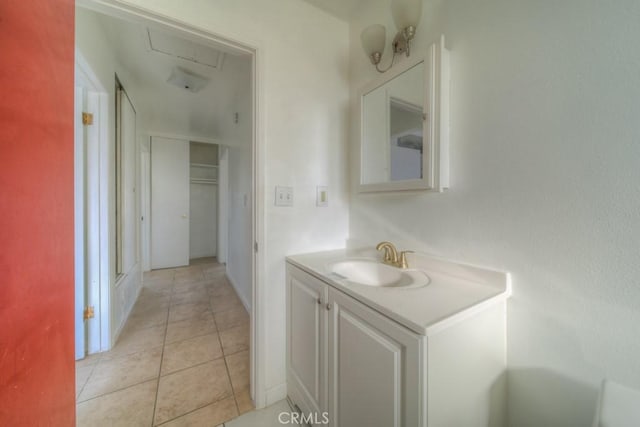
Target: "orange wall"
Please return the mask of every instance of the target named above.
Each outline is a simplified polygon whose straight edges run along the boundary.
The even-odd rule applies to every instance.
[[[0,2],[0,50],[2,57],[0,67],[0,212],[0,426],[40,425],[73,426],[75,421],[74,329],[73,184],[74,0],[12,0]]]

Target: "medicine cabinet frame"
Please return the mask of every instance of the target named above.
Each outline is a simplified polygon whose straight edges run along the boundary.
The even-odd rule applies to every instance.
[[[386,73],[363,87],[358,93],[359,99],[359,129],[358,148],[356,161],[357,179],[357,191],[361,193],[397,191],[413,191],[420,190],[424,191],[441,192],[449,187],[449,136],[450,60],[450,53],[445,47],[445,39],[442,35],[438,42],[434,43],[429,47],[426,57],[419,57],[394,66]],[[363,182],[363,164],[365,145],[364,99],[366,95],[385,85],[424,61],[424,76],[422,138],[422,178],[392,181],[367,183]],[[387,103],[391,102],[391,98],[387,96]],[[387,105],[387,111],[391,108]]]

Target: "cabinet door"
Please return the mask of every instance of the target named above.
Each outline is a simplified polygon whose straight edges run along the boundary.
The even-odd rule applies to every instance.
[[[330,288],[329,295],[328,349],[329,353],[329,418],[333,427],[367,426],[372,427],[412,427],[421,425],[424,416],[421,412],[425,398],[423,389],[422,348],[421,338],[400,325],[339,291]]]
[[[292,266],[288,266],[287,291],[287,377],[289,397],[297,404],[304,413],[320,413],[326,409],[326,323],[327,285],[311,276]]]

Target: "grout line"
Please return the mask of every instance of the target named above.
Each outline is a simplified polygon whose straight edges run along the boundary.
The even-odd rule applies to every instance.
[[[150,378],[134,384],[129,385],[125,387],[114,390],[109,391],[105,393],[98,395],[82,401],[76,402],[76,406],[79,404],[81,404],[94,400],[105,397],[112,394],[124,391],[125,390],[138,386],[142,384],[150,382],[155,380],[155,378]]]
[[[162,422],[161,424],[158,424],[153,427],[156,427],[161,426],[190,414],[206,407],[223,401],[223,400],[231,398],[233,396],[228,396],[203,405],[184,413],[180,415]]]
[[[159,366],[158,371],[158,375],[156,385],[156,392],[155,396],[152,416],[151,423],[151,427],[153,427],[155,423],[155,418],[158,401],[159,387],[161,376],[164,354],[167,333],[168,329],[169,318],[169,314],[168,312],[165,326],[165,330],[162,347]],[[175,279],[175,271],[174,269],[172,283]]]
[[[169,303],[167,309],[167,318],[163,323],[142,328],[136,329],[136,331],[142,331],[153,328],[164,326],[164,334],[160,352],[160,362],[157,373],[157,377],[144,380],[119,389],[110,391],[80,402],[76,397],[76,405],[96,399],[146,383],[156,380],[156,390],[151,423],[153,427],[158,406],[159,386],[161,378],[220,359],[224,359],[226,373],[231,389],[231,395],[192,410],[173,419],[179,418],[222,400],[233,397],[239,417],[240,411],[236,395],[231,378],[229,369],[225,357],[239,353],[225,354],[224,349],[211,304],[211,299],[223,297],[219,296],[212,297],[209,292],[212,286],[218,283],[224,283],[223,279],[219,281],[215,278],[208,277],[204,272],[204,267],[199,271],[203,278],[195,282],[207,281],[203,285],[206,290],[209,309],[203,313],[211,314],[215,330],[196,335],[185,339],[167,343],[168,325],[175,322],[169,322],[169,315],[172,306],[181,305],[172,303],[174,293],[172,292],[167,296]],[[163,376],[162,369],[165,346],[187,340],[212,334],[216,334],[222,353],[220,357],[174,371]],[[77,394],[80,396],[95,373],[99,365],[144,352],[155,351],[160,346],[154,346],[149,348],[141,348],[130,353],[114,354],[110,351],[102,353],[96,362],[91,365],[91,369],[86,381]],[[180,269],[171,269],[171,292],[175,286],[177,273]],[[189,321],[198,315],[177,321]],[[164,424],[172,420],[167,420],[161,424]],[[148,310],[158,309],[153,307]],[[226,422],[221,425],[226,426]]]
[[[80,402],[79,398],[84,390],[95,370],[96,367],[100,361],[100,359],[98,359],[98,360],[95,364],[89,365],[91,368],[89,374],[84,382],[80,388],[80,390],[76,390],[76,405]],[[78,368],[76,366],[76,378],[77,376],[77,370]]]
[[[166,377],[186,370],[204,365],[211,362],[216,361],[222,358],[224,358],[224,356],[220,356],[220,357],[212,359],[207,360],[190,366],[178,369],[179,370],[172,371],[166,374],[162,375],[159,376],[163,377]]]
[[[218,339],[220,347],[223,353],[223,358],[227,374],[227,378],[231,387],[232,396],[233,396],[238,416],[240,415],[240,409],[238,404],[235,390],[233,386],[233,381],[232,383],[229,367],[227,362],[227,358],[224,354],[224,349],[221,338],[220,337],[220,333],[218,333]],[[214,317],[214,323],[217,330],[217,324],[215,320],[215,315]]]

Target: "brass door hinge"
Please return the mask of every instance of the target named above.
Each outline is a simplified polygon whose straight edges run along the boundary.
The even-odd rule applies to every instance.
[[[94,312],[94,308],[93,306],[89,306],[85,308],[83,315],[84,320],[90,319],[95,317]]]
[[[82,121],[83,125],[92,125],[93,123],[93,114],[84,112],[82,114]]]

